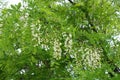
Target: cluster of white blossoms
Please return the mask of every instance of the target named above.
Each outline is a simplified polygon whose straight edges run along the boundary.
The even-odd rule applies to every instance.
[[[95,69],[96,68],[100,68],[101,66],[101,54],[100,56],[101,50],[97,49],[94,48],[94,49],[87,48],[83,50],[85,51],[85,52],[83,56],[82,57],[83,64],[85,68],[88,67]]]
[[[18,19],[21,21],[25,21],[28,20],[29,15],[30,14],[26,13]]]
[[[64,45],[66,49],[64,50],[69,53],[70,53],[72,49],[72,35],[70,34],[66,37]]]
[[[40,29],[41,29],[41,25],[40,25],[37,27],[34,26],[36,25],[31,25],[32,34],[33,38],[32,40],[36,42],[34,45],[34,47],[39,46],[40,45],[42,49],[47,50],[45,51],[49,50],[49,46],[45,44],[42,43],[44,42],[48,42],[48,39],[45,39],[41,38],[41,34]]]
[[[53,46],[54,50],[54,56],[53,54],[54,58],[58,59],[62,58],[61,57],[62,50],[60,46],[61,46],[61,44],[65,45],[64,46],[65,52],[64,54],[71,53],[73,52],[72,45],[72,35],[70,34],[66,34],[65,32],[63,33],[62,34],[65,41],[63,42],[65,43],[62,43],[57,39],[55,39],[54,44],[54,48]],[[71,54],[70,57],[74,57],[75,56]]]
[[[57,39],[55,39],[53,48],[54,50],[53,57],[56,59],[61,59],[61,55],[62,51],[61,46],[60,48],[61,44],[60,41]]]
[[[29,27],[31,27],[31,30],[33,38],[32,40],[36,42],[36,44],[34,44],[34,47],[38,46],[42,41],[40,37],[41,33],[40,32],[41,25],[38,23],[40,22],[36,22],[39,24],[36,28],[36,24],[33,24]]]

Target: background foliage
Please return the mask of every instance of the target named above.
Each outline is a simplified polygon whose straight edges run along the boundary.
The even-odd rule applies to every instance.
[[[115,0],[76,0],[72,3],[68,1],[60,0],[24,0],[23,2],[16,5],[13,5],[9,8],[2,8],[0,15],[0,76],[1,80],[119,80],[119,76],[120,70],[119,68],[120,64],[120,55],[119,34],[119,30],[120,25],[119,21],[120,15],[119,1]]]

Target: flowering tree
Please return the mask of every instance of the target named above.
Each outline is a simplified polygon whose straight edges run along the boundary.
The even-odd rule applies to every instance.
[[[120,70],[119,68],[120,64],[120,53],[119,55],[120,49],[119,42],[116,38],[116,35],[119,34],[119,25],[120,27],[119,18],[119,6],[117,1],[107,0],[74,0],[74,2],[71,0],[65,1],[67,0],[24,0],[22,4],[20,3],[17,5],[13,5],[9,8],[3,8],[2,10],[0,22],[0,74],[1,80],[59,80],[102,80],[100,79],[107,80],[112,79],[119,80],[119,76]]]

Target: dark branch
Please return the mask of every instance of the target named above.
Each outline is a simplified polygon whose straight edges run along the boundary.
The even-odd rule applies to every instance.
[[[75,4],[72,0],[68,0],[70,3],[74,5]]]

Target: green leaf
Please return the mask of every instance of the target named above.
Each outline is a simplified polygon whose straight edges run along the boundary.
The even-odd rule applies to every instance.
[[[21,5],[21,3],[18,3],[17,8],[20,9]]]
[[[14,10],[16,10],[16,6],[15,5],[11,5],[11,8]]]

